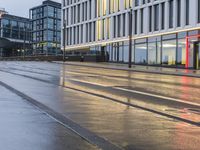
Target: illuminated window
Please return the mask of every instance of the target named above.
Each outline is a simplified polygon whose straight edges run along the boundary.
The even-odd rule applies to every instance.
[[[107,6],[106,2],[107,4],[107,0],[102,0],[103,4],[102,3],[103,9],[103,15],[106,15]]]
[[[107,39],[111,38],[110,37],[110,18],[106,18],[108,19],[105,21],[107,21],[106,25],[107,35]]]
[[[101,38],[101,20],[98,20],[97,23],[97,29],[96,27],[97,31],[96,34],[97,32],[97,39],[100,40]]]

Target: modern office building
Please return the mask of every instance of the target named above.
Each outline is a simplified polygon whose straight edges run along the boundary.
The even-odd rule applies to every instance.
[[[27,18],[25,18],[8,14],[4,9],[1,9],[0,12],[0,56],[8,56],[25,55],[29,53],[30,53],[31,44],[30,43],[31,37],[30,20]]]
[[[34,54],[41,55],[53,55],[58,54],[62,51],[60,50],[61,36],[61,4],[53,1],[47,0],[46,0],[41,5],[30,9],[30,18],[32,21],[32,33],[33,37],[32,42],[33,50]]]
[[[133,64],[153,65],[162,66],[167,66],[187,68],[195,68],[199,69],[200,57],[200,47],[199,43],[200,33],[200,0],[62,0],[62,46],[66,48],[67,51],[106,51],[109,55],[109,61],[113,62],[126,63],[129,61],[129,36],[132,41],[131,50],[132,48],[131,59]]]

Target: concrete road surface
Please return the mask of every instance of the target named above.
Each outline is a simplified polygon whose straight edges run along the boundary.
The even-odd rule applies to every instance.
[[[98,68],[82,66],[74,66],[43,62],[0,62],[0,86],[7,88],[7,92],[17,95],[12,99],[14,102],[21,97],[30,104],[37,106],[39,110],[47,113],[63,131],[67,132],[71,129],[73,137],[79,135],[84,140],[80,141],[84,146],[82,147],[96,148],[88,144],[91,144],[102,149],[125,149],[129,150],[136,149],[143,150],[148,149],[157,150],[177,150],[181,149],[186,150],[198,150],[200,146],[200,101],[199,97],[200,91],[200,79],[196,78],[165,75],[140,73],[134,72]],[[65,139],[57,139],[60,147],[65,146]],[[40,123],[43,128],[46,126],[45,121]],[[7,141],[3,133],[0,138]],[[50,133],[47,137],[52,138],[54,133]],[[4,90],[0,90],[1,95],[4,95]],[[59,132],[61,129],[53,128]],[[28,138],[36,139],[30,135]],[[48,132],[42,134],[45,137]],[[54,147],[50,147],[49,150],[54,149]],[[10,97],[9,93],[5,98]],[[38,121],[41,119],[33,118]],[[35,128],[39,126],[37,123]],[[36,131],[35,136],[38,136]],[[18,140],[24,140],[19,138]]]

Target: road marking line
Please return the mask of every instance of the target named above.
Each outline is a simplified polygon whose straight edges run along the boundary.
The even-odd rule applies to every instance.
[[[126,89],[118,87],[112,87],[115,89],[121,90],[133,93],[144,95],[158,98],[165,99],[172,101],[174,101],[188,104],[198,106],[200,106],[200,104],[192,102],[190,102],[183,100],[169,97],[158,95],[144,92],[133,90]]]
[[[159,98],[168,100],[172,101],[179,102],[192,105],[199,106],[200,106],[200,104],[192,102],[189,102],[184,100],[168,97],[155,94],[151,94],[151,93],[144,92],[133,90],[126,89],[118,87],[111,87],[114,89],[125,91],[138,94],[148,96]],[[109,87],[111,86],[102,85],[104,84],[95,83],[87,81],[80,80],[76,79],[71,79],[69,80],[80,82],[86,83],[94,85],[96,85],[104,87]]]
[[[110,87],[107,85],[102,84],[100,83],[95,83],[87,81],[85,81],[77,79],[71,79],[69,80],[80,82],[89,84],[96,85],[104,87]]]

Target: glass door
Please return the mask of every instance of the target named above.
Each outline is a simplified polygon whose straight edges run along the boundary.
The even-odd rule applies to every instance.
[[[199,42],[194,42],[194,54],[193,57],[194,55],[193,61],[194,59],[194,69],[200,69],[200,42],[198,41]]]

